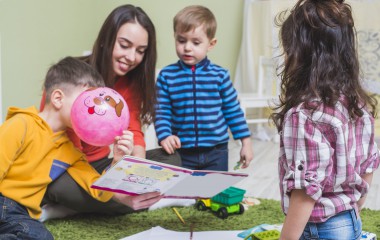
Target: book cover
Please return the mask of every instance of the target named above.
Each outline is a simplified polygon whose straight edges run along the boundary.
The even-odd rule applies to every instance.
[[[162,193],[164,197],[177,198],[210,198],[247,177],[249,174],[217,171],[192,170],[145,159],[129,156],[125,156],[99,178],[92,186],[94,188],[109,191],[123,193],[131,195],[136,195],[154,191],[158,191]]]

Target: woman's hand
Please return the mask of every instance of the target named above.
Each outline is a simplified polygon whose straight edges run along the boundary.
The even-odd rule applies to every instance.
[[[124,155],[129,155],[132,153],[134,146],[133,137],[133,133],[129,131],[125,130],[124,132],[123,130],[123,135],[115,137],[115,139],[113,147],[113,151],[114,159],[112,163],[113,164],[120,160]]]
[[[177,150],[175,149],[181,148],[181,144],[180,140],[177,136],[173,135],[172,135],[170,136],[169,136],[160,142],[161,145],[165,151],[169,154],[175,154],[173,153]]]
[[[113,199],[118,202],[120,203],[128,206],[135,210],[145,209],[148,208],[155,203],[159,201],[162,197],[162,195],[158,192],[152,192],[148,193],[145,193],[140,195],[134,196],[118,193],[114,193]]]

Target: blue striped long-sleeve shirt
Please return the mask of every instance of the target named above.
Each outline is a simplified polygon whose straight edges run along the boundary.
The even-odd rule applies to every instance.
[[[183,148],[199,147],[210,147],[229,141],[228,129],[229,127],[234,139],[240,139],[251,136],[237,97],[237,93],[232,84],[229,73],[226,69],[212,63],[206,58],[194,66],[189,66],[180,61],[170,65],[160,71],[156,84],[158,96],[158,102],[156,108],[156,113],[155,128],[159,143],[170,135],[175,135],[179,137]]]

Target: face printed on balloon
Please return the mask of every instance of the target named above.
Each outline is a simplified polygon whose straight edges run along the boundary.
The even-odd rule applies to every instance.
[[[123,130],[127,130],[129,123],[129,110],[125,101],[121,95],[111,88],[104,87],[100,88],[92,88],[82,93],[74,102],[71,112],[71,119],[73,128],[79,138],[80,138],[87,143],[96,146],[106,146],[112,144],[115,137],[121,135]]]
[[[120,100],[119,98],[115,100],[116,99],[112,96],[106,94],[108,89],[103,90],[105,91],[99,92],[98,96],[94,95],[96,96],[91,95],[86,98],[84,102],[84,103],[88,108],[88,113],[91,114],[105,115],[107,112],[107,110],[111,110],[112,111],[113,110],[108,108],[110,107],[116,110],[116,114],[119,118],[124,107],[124,103],[122,97]],[[114,93],[114,94],[118,94],[117,92],[111,89]],[[110,105],[108,106],[104,105],[106,104]]]

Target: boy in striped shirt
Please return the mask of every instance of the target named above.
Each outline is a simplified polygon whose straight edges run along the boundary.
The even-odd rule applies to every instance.
[[[229,73],[226,69],[212,63],[207,57],[207,52],[213,48],[217,41],[215,37],[216,27],[216,21],[212,12],[205,7],[196,5],[183,8],[174,18],[174,30],[176,50],[179,61],[164,68],[159,74],[156,85],[158,97],[156,111],[155,128],[159,143],[167,153],[173,154],[177,149],[181,156],[183,166],[192,169],[228,171],[228,144],[229,138],[228,127],[235,139],[240,139],[242,143],[240,154],[242,167],[246,169],[253,158],[253,153],[249,130],[237,98],[237,93],[232,84]]]

